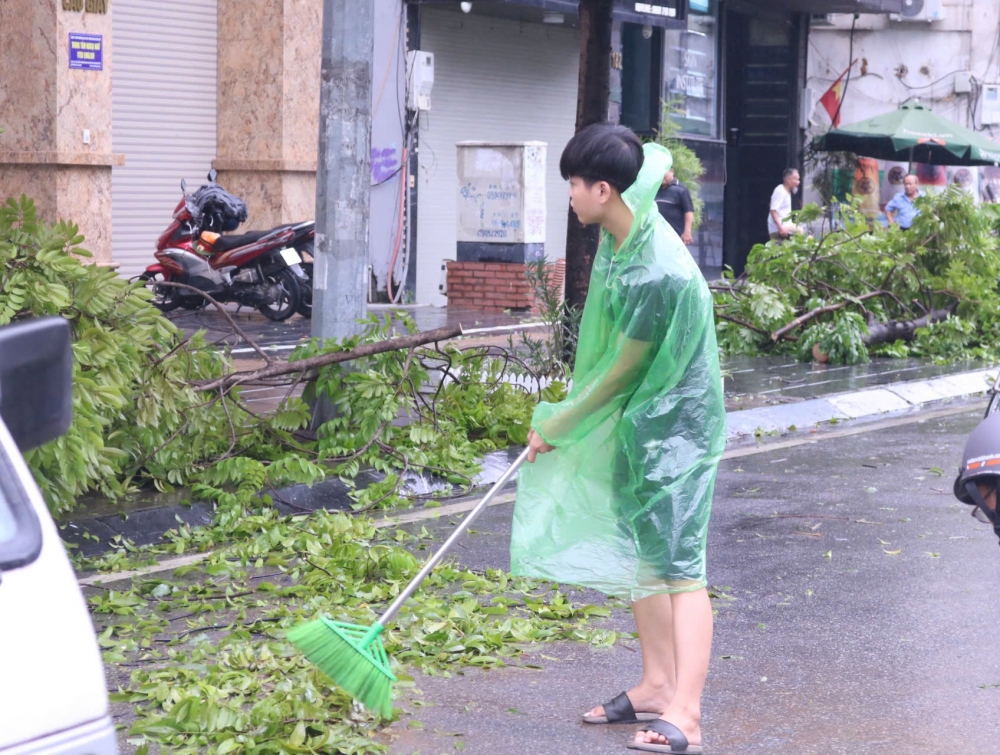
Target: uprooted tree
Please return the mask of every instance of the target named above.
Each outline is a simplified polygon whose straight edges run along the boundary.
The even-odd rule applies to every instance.
[[[997,233],[997,208],[990,205],[976,206],[970,197],[954,186],[939,195],[917,200],[921,212],[909,230],[873,228],[854,202],[838,208],[836,230],[815,235],[797,235],[782,244],[759,244],[752,249],[744,274],[713,285],[720,347],[729,354],[794,353],[806,360],[817,354],[837,364],[866,362],[870,355],[921,356],[947,360],[995,357],[1000,351],[1000,298],[997,285],[1000,266]],[[798,213],[798,222],[816,223],[824,213],[811,205]]]
[[[539,396],[506,377],[508,373],[531,374],[512,349],[444,345],[457,330],[441,329],[420,334],[406,317],[385,321],[372,317],[361,334],[341,341],[306,342],[282,362],[257,347],[220,305],[230,330],[212,342],[202,332],[189,337],[151,305],[149,292],[106,269],[80,262],[89,256],[73,223],[40,223],[32,201],[23,197],[0,206],[0,326],[30,316],[61,315],[72,324],[74,373],[74,421],[65,436],[25,455],[51,508],[58,513],[72,508],[88,491],[116,499],[147,485],[166,490],[185,485],[195,498],[218,502],[217,524],[239,520],[261,489],[292,483],[312,483],[332,474],[352,485],[363,469],[376,469],[382,479],[354,492],[356,511],[398,502],[401,483],[409,472],[428,473],[461,489],[470,485],[484,451],[526,441],[530,414]],[[321,427],[315,437],[305,432],[310,415],[303,389],[323,391],[338,408],[338,416]],[[272,389],[276,410],[259,412],[243,391],[250,386]],[[245,342],[257,350],[256,363],[240,365],[231,360],[230,346]],[[561,395],[562,383],[554,383],[544,393],[553,400]]]

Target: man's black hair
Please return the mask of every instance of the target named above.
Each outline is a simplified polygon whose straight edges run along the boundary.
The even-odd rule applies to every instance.
[[[782,176],[782,180],[786,179],[793,173],[797,173],[798,169],[794,167],[790,167],[783,170]]]
[[[563,152],[560,161],[560,173],[566,181],[573,177],[581,178],[589,185],[599,181],[605,181],[612,186],[621,194],[634,183],[643,163],[642,144],[633,131],[624,126],[602,123],[596,123],[584,128],[570,140]]]

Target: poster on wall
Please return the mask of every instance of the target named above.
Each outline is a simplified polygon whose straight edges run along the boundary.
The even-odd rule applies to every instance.
[[[972,167],[953,166],[947,168],[947,181],[949,185],[956,185],[973,198],[977,205],[980,201],[980,194],[978,168]]]
[[[103,39],[102,35],[87,34],[69,32],[69,69],[103,70]]]
[[[862,157],[858,159],[857,167],[855,168],[852,189],[852,193],[856,198],[860,198],[860,210],[869,217],[876,217],[880,212],[879,201],[880,175],[879,161],[875,159]]]
[[[919,185],[921,190],[928,194],[934,194],[943,192],[948,183],[948,178],[946,166],[917,163],[914,170],[917,176]]]

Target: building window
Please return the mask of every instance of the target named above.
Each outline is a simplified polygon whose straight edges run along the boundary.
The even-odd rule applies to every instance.
[[[629,23],[623,23],[621,31],[622,68],[621,76],[622,92],[620,122],[639,134],[650,135],[658,129],[660,121],[660,83],[662,79],[663,43],[663,29],[651,26]]]
[[[669,29],[665,33],[663,99],[675,104],[677,110],[672,117],[684,134],[718,138],[718,98],[719,0],[688,0],[687,29]]]

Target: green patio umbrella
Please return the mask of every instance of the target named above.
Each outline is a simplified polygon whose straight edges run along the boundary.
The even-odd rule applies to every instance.
[[[814,148],[824,151],[850,151],[862,156],[894,161],[905,161],[941,165],[960,166],[992,165],[1000,163],[1000,144],[956,123],[938,115],[919,103],[908,103],[891,112],[831,130],[813,140]]]

